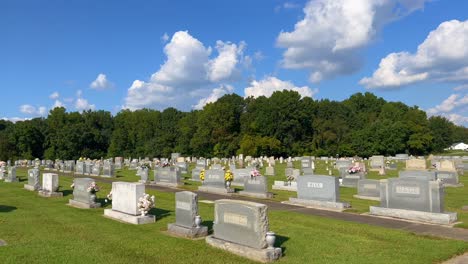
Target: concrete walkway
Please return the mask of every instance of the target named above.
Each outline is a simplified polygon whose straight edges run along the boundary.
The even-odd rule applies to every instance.
[[[453,258],[441,263],[442,264],[467,264],[468,262],[468,253],[463,254],[465,255],[461,255]]]
[[[340,212],[308,208],[285,204],[276,201],[250,198],[242,196],[236,194],[232,195],[225,195],[209,193],[197,191],[192,191],[200,195],[199,200],[233,199],[257,202],[268,205],[269,209],[272,210],[293,211],[301,214],[318,216],[352,222],[406,231],[421,235],[425,235],[445,238],[466,241],[468,242],[468,229],[447,227],[435,225],[418,223],[395,219],[377,217],[369,215]],[[155,190],[162,192],[170,192],[174,193],[185,189],[172,188],[152,185],[146,185],[146,187]],[[111,178],[91,177],[98,181],[110,183],[119,179]],[[62,175],[71,177],[71,175],[63,174]],[[88,176],[77,176],[80,177],[90,177]],[[463,263],[468,263],[468,262],[460,262]]]

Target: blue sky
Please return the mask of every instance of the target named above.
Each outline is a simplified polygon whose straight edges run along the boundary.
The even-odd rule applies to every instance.
[[[274,90],[291,89],[316,99],[342,100],[357,92],[369,91],[390,101],[401,101],[409,105],[416,105],[431,115],[442,115],[459,124],[468,125],[468,1],[378,0],[249,1],[245,0],[231,1],[142,1],[90,1],[39,1],[5,0],[0,2],[0,87],[3,99],[0,105],[0,118],[15,120],[44,116],[55,106],[64,106],[70,111],[81,111],[87,109],[103,109],[116,113],[125,107],[132,110],[145,107],[159,109],[172,106],[185,111],[197,109],[227,93],[234,92],[242,96],[269,96]]]

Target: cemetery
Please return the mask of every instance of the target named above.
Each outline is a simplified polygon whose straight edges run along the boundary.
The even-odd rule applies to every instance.
[[[358,250],[368,253],[372,262],[399,263],[430,263],[445,260],[468,250],[467,235],[465,239],[445,237],[444,232],[459,228],[459,233],[468,234],[468,211],[464,210],[468,204],[467,178],[455,170],[417,169],[406,169],[407,161],[397,159],[390,161],[398,168],[380,176],[378,170],[362,171],[356,169],[355,162],[316,158],[312,159],[294,158],[281,160],[261,157],[241,162],[237,160],[201,160],[187,163],[187,170],[183,174],[176,163],[162,166],[159,161],[136,160],[111,173],[88,176],[85,164],[96,165],[96,161],[63,162],[70,169],[64,170],[47,165],[1,166],[0,170],[14,172],[17,181],[0,180],[1,199],[0,204],[0,233],[4,246],[0,246],[0,261],[13,262],[30,254],[14,246],[22,241],[27,242],[33,247],[48,243],[47,248],[60,250],[52,262],[62,262],[80,253],[63,248],[79,248],[88,254],[79,257],[80,261],[129,262],[131,258],[145,262],[150,259],[170,263],[252,263],[261,262],[308,263],[312,258],[316,263],[343,262],[354,256],[350,263],[367,263],[353,253]],[[443,228],[437,236],[422,236],[406,231],[365,223],[369,217],[373,219],[393,219],[399,223],[439,225]],[[348,170],[358,171],[365,176],[348,185],[344,180],[348,174],[342,169],[349,165]],[[133,246],[141,243],[156,245],[157,251],[146,248],[132,253]],[[343,221],[348,215],[362,216],[365,222]],[[313,169],[313,173],[293,176],[293,170]],[[348,241],[337,251],[326,245]],[[121,251],[107,251],[109,244],[126,248]],[[457,173],[456,181],[447,181],[447,173]],[[333,213],[328,216],[313,214],[316,209]],[[47,255],[38,254],[37,263],[48,261]],[[10,229],[5,223],[23,223],[17,228]],[[265,163],[258,170],[250,166],[254,162]],[[240,175],[243,185],[234,185],[236,175]],[[193,180],[192,171],[198,169],[198,179]],[[363,160],[361,166],[370,166],[371,160]],[[138,164],[146,164],[145,176]],[[267,168],[274,168],[274,174],[267,175]],[[113,161],[105,161],[106,167],[114,166]],[[33,228],[39,220],[43,228]],[[164,250],[181,253],[162,254]],[[57,232],[47,232],[47,228],[55,228]],[[15,237],[16,232],[21,232],[23,238]],[[37,236],[45,238],[40,240],[28,239]],[[427,247],[440,249],[427,252]],[[358,249],[354,239],[361,241]],[[295,212],[296,208],[305,208],[300,212]],[[30,214],[35,216],[31,218],[21,216]],[[126,239],[125,245],[120,244],[121,239]],[[245,170],[241,175],[235,170]],[[52,226],[57,221],[64,224]],[[154,182],[148,176],[154,174]],[[37,196],[49,197],[40,200]]]

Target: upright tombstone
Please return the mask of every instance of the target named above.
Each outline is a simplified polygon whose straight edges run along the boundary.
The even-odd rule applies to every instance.
[[[194,181],[200,181],[200,173],[202,169],[197,167],[193,169],[192,170],[192,176],[191,180]]]
[[[76,162],[76,166],[75,173],[78,174],[83,175],[85,170],[84,162],[82,161],[78,161]]]
[[[302,157],[300,158],[301,160],[301,169],[307,168],[311,168],[311,161],[310,157]]]
[[[112,209],[104,209],[104,216],[115,220],[133,224],[138,224],[155,223],[155,215],[142,215],[139,210],[138,205],[139,199],[144,196],[145,192],[145,186],[143,183],[121,182],[112,182]]]
[[[5,174],[6,170],[4,166],[0,166],[0,180],[4,180],[5,178]]]
[[[426,164],[426,160],[424,159],[410,159],[406,160],[406,170],[425,170],[427,169]]]
[[[207,236],[208,232],[208,227],[200,225],[202,221],[198,213],[198,195],[195,193],[187,191],[182,191],[175,194],[175,203],[176,222],[174,223],[168,224],[168,232],[175,235],[184,237],[189,238],[194,238]]]
[[[63,193],[62,192],[58,192],[59,186],[59,178],[58,174],[52,173],[43,173],[42,178],[42,186],[41,190],[39,190],[38,194],[43,197],[63,197]]]
[[[102,177],[112,178],[115,177],[115,166],[112,162],[112,161],[107,160],[105,161],[104,162],[102,172]],[[121,164],[120,167],[121,169]]]
[[[202,186],[199,186],[198,190],[201,191],[214,193],[227,194],[234,193],[234,189],[227,187],[224,178],[224,171],[222,170],[216,170],[210,169],[205,171],[205,178],[202,184]]]
[[[357,195],[354,195],[355,198],[371,200],[380,201],[380,180],[362,179],[362,180],[358,180],[357,189]]]
[[[275,239],[275,234],[269,231],[269,223],[266,205],[247,201],[222,199],[215,201],[215,212],[213,230],[213,235],[206,238],[206,242],[210,245],[253,260],[263,262],[270,262],[279,259],[282,255],[282,249],[274,247]]]
[[[290,198],[289,202],[297,205],[322,209],[342,211],[350,207],[349,203],[340,201],[339,179],[337,177],[320,175],[310,175],[308,176],[302,176],[297,178],[297,198]]]
[[[93,168],[94,164],[91,162],[85,162],[85,167],[84,165],[85,169],[84,174],[87,175],[91,175],[92,173]]]
[[[115,161],[114,168],[119,170],[122,169],[123,161],[123,157],[115,157]],[[112,163],[111,161],[110,163]]]
[[[250,168],[246,168],[242,169],[236,169],[232,171],[232,172],[234,176],[234,180],[232,181],[232,185],[237,186],[244,186],[244,179],[248,177],[250,177],[250,172],[253,170]]]
[[[399,174],[399,178],[418,179],[429,181],[435,181],[437,178],[436,172],[435,171],[415,170],[407,170],[405,171],[400,171]]]
[[[460,183],[459,182],[459,177],[457,172],[455,171],[437,171],[437,179],[444,183],[444,186],[449,187],[460,187],[464,185]]]
[[[269,167],[266,167],[265,171],[265,175],[268,176],[274,176],[275,174],[275,167],[271,166],[267,166]]]
[[[380,168],[385,166],[384,157],[385,156],[371,156],[370,159],[370,170],[376,170],[380,169]]]
[[[139,167],[137,171],[137,175],[141,177],[140,178],[139,182],[142,183],[148,183],[149,181],[149,168],[145,167]]]
[[[258,176],[256,177],[246,177],[244,180],[244,190],[239,192],[240,195],[252,197],[257,198],[263,198],[265,199],[274,197],[272,193],[268,192],[268,187],[266,178],[263,176]]]
[[[171,153],[171,160],[172,162],[176,162],[177,158],[181,157],[180,156],[180,153]]]
[[[457,170],[454,161],[450,160],[441,160],[439,166],[439,170],[444,171],[451,171],[456,172]]]
[[[99,176],[101,172],[101,164],[96,162],[96,163],[93,164],[90,175],[95,176]]]
[[[39,174],[39,170],[38,168],[28,169],[28,184],[24,184],[24,189],[31,191],[36,191],[40,189]]]
[[[312,168],[303,168],[302,171],[303,175],[313,175],[314,173],[314,169]]]
[[[183,183],[181,179],[180,171],[173,167],[167,167],[163,168],[157,168],[154,172],[154,180],[152,184],[170,187],[179,187],[183,185]]]
[[[4,181],[7,182],[17,182],[19,181],[17,177],[16,176],[16,168],[15,166],[11,166],[9,167],[8,168],[8,174]]]
[[[87,209],[92,208],[96,208],[101,207],[101,203],[96,203],[96,195],[89,189],[96,180],[89,178],[75,178],[74,181],[73,195],[73,199],[69,199],[69,205],[74,207]]]
[[[188,173],[188,166],[186,162],[178,162],[177,161],[176,166],[180,171],[180,172],[184,174]]]
[[[374,215],[399,218],[436,224],[448,225],[454,223],[457,219],[457,213],[449,213],[444,211],[444,190],[443,183],[438,181],[430,181],[418,179],[404,178],[390,178],[385,180],[381,180],[381,190],[380,194],[381,202],[381,207],[370,206],[370,214]]]
[[[352,187],[354,188],[358,187],[358,181],[361,180],[366,179],[366,177],[364,173],[362,172],[353,173],[353,174],[347,172],[342,178],[342,183],[341,185],[345,187]]]

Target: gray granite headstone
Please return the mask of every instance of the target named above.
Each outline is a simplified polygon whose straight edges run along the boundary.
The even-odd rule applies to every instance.
[[[304,168],[302,169],[303,175],[313,175],[314,173],[314,169],[312,168]]]
[[[422,171],[410,170],[406,170],[404,171],[400,171],[399,174],[399,178],[418,179],[423,179],[428,181],[432,181],[436,180],[436,172],[434,171]]]
[[[175,196],[176,196],[176,224],[184,227],[191,228],[196,226],[195,222],[195,218],[198,214],[198,195],[192,192],[186,191],[177,192]]]
[[[100,207],[100,204],[96,203],[96,194],[88,191],[88,189],[92,184],[96,180],[89,178],[75,178],[74,181],[73,198],[74,199],[69,201],[70,204],[78,207],[85,208],[91,208]]]
[[[196,167],[197,168],[192,169],[192,176],[191,180],[196,181],[200,181],[200,175],[201,169]]]
[[[213,236],[216,238],[242,245],[260,249],[266,248],[267,244],[265,238],[269,228],[267,209],[267,205],[252,202],[236,200],[221,199],[215,201],[215,216],[213,228]]]
[[[11,166],[9,167],[8,168],[8,174],[6,178],[5,177],[5,182],[18,182],[18,180],[16,176],[16,168],[15,166]]]
[[[173,167],[166,167],[164,168],[157,168],[154,172],[154,179],[155,177],[154,183],[157,184],[162,184],[181,185],[182,183],[180,173],[180,171]]]
[[[236,186],[243,186],[244,184],[244,179],[248,177],[249,178],[250,178],[250,174],[252,170],[251,168],[246,168],[242,169],[237,169],[230,171],[233,173],[234,177],[232,184]]]
[[[455,186],[459,185],[459,180],[458,173],[455,171],[437,171],[437,179],[441,180],[443,183],[449,186]]]
[[[265,175],[268,176],[274,176],[275,174],[275,168],[273,167],[266,167],[265,171]]]
[[[203,183],[204,186],[216,187],[221,188],[225,188],[224,174],[224,170],[210,169],[205,171],[205,179]]]
[[[381,181],[381,206],[387,208],[391,208],[430,212],[440,213],[444,211],[444,192],[443,185],[435,181],[430,181],[422,179],[406,178],[389,178],[389,179]]]
[[[358,181],[364,179],[365,179],[365,174],[361,172],[360,173],[356,173],[352,174],[345,173],[345,174],[342,178],[342,185],[346,187],[357,187],[358,185]]]
[[[256,177],[248,177],[244,178],[244,190],[245,192],[262,194],[266,194],[268,191],[267,181],[265,177],[263,176],[258,176]]]
[[[298,189],[297,194],[299,199],[306,200],[312,200],[332,202],[340,202],[339,182],[339,178],[331,176],[313,175],[307,175],[305,176],[298,177],[297,182]]]
[[[80,161],[77,161],[76,164],[76,168],[75,173],[78,174],[84,174],[85,169],[84,166],[84,162]]]
[[[380,181],[378,180],[364,179],[358,181],[357,190],[357,194],[358,196],[375,198],[380,200]]]
[[[28,184],[24,186],[24,188],[29,190],[34,191],[38,190],[40,187],[39,170],[38,168],[28,169]]]

